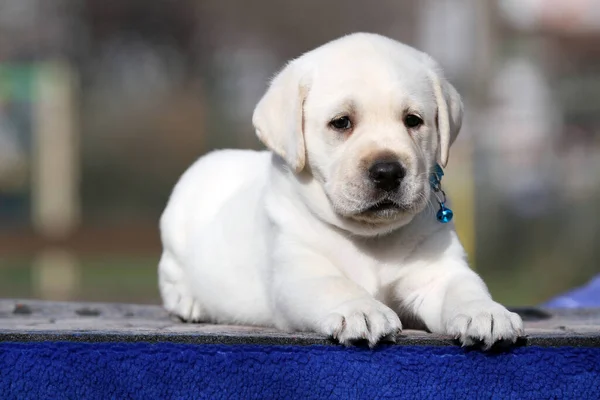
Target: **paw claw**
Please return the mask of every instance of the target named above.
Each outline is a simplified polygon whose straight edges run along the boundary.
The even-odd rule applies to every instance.
[[[361,299],[342,304],[324,318],[320,325],[322,333],[329,335],[343,344],[349,346],[353,342],[362,340],[368,342],[369,347],[373,347],[386,338],[392,338],[395,342],[395,336],[401,329],[401,324],[399,318],[396,313],[383,304],[373,299]]]
[[[475,302],[464,304],[456,309],[447,320],[446,325],[446,333],[452,336],[460,341],[462,347],[472,346],[476,344],[481,345],[483,350],[488,350],[492,348],[495,343],[502,341],[513,343],[523,334],[522,322],[519,316],[510,312],[500,304],[490,301],[489,303]]]

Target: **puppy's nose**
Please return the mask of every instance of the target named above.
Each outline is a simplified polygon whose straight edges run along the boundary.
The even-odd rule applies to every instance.
[[[397,189],[400,185],[400,183],[406,174],[406,171],[400,163],[396,161],[377,161],[369,169],[369,176],[371,180],[377,188],[386,191],[392,191]]]

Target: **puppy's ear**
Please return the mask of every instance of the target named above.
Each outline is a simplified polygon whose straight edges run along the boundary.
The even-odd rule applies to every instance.
[[[253,123],[258,137],[265,146],[284,159],[289,166],[297,173],[304,169],[306,156],[303,128],[303,105],[308,93],[308,83],[300,73],[299,69],[292,61],[273,79],[268,90],[256,106],[253,115]]]
[[[463,111],[463,105],[461,97],[453,86],[439,73],[432,72],[431,76],[437,107],[437,120],[439,136],[439,141],[438,162],[443,167],[447,166],[450,147],[457,137],[462,125]]]

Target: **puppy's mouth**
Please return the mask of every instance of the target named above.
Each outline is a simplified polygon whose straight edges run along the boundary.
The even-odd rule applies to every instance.
[[[388,199],[380,201],[349,216],[352,219],[362,223],[375,224],[386,224],[395,219],[404,212],[408,208]]]
[[[386,199],[378,202],[358,212],[356,216],[365,218],[369,219],[373,218],[378,219],[387,219],[394,218],[399,214],[405,212],[410,211],[411,207],[404,205],[388,199]]]
[[[389,211],[394,211],[398,210],[398,211],[403,209],[401,206],[394,202],[390,200],[383,200],[370,207],[363,212],[372,213],[377,213]]]

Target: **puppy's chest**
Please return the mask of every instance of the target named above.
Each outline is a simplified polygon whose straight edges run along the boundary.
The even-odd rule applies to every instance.
[[[384,253],[377,254],[350,243],[341,243],[331,249],[331,258],[334,263],[345,275],[372,295],[375,295],[380,289],[383,283],[381,274],[388,263],[386,261],[388,255]],[[400,266],[402,260],[396,256],[394,265]]]
[[[371,294],[373,294],[379,289],[379,279],[377,273],[377,263],[365,255],[348,246],[345,246],[335,251],[333,257],[333,261],[338,268],[349,278],[356,283],[361,286]]]
[[[387,276],[391,270],[401,271],[404,261],[405,249],[399,248],[390,248],[377,246],[376,248],[358,245],[352,242],[340,243],[332,249],[332,255],[333,261],[337,267],[341,270],[352,280],[363,288],[372,295],[376,295],[385,284],[388,279]]]

